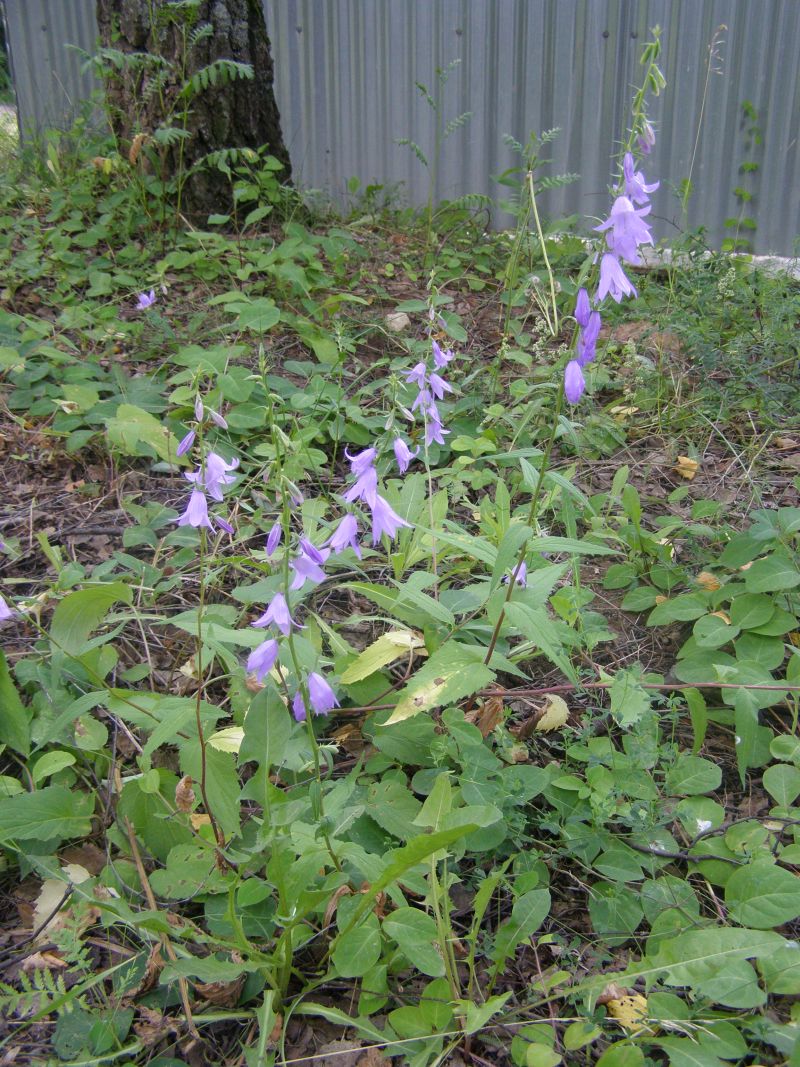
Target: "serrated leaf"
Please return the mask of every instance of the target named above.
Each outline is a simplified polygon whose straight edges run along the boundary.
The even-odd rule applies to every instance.
[[[12,748],[23,756],[27,756],[30,750],[30,737],[29,714],[22,702],[10,673],[4,653],[0,649],[0,742]]]
[[[430,709],[454,702],[471,695],[494,680],[494,671],[484,664],[485,648],[470,646],[451,641],[444,645],[431,656],[427,664],[417,671],[409,684],[400,694],[397,705],[385,725],[397,723]]]
[[[107,419],[106,424],[109,441],[126,455],[139,456],[144,454],[140,445],[145,445],[154,450],[159,459],[165,462],[176,462],[177,439],[153,414],[134,405],[126,403],[119,405],[114,416]]]
[[[82,837],[90,832],[94,803],[93,796],[53,785],[31,793],[21,793],[2,801],[0,805],[0,841],[27,840],[46,841]]]
[[[644,715],[650,710],[651,703],[649,694],[642,687],[640,683],[640,674],[634,667],[617,671],[610,689],[611,709],[612,715],[620,726],[631,726],[639,722]]]
[[[394,630],[384,634],[364,650],[357,658],[342,674],[340,678],[341,683],[347,685],[363,680],[389,664],[402,657],[407,658],[413,654],[426,655],[424,640],[420,635],[406,630]]]

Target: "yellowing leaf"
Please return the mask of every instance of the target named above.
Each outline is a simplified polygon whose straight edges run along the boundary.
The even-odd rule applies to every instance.
[[[726,625],[730,625],[731,621],[730,616],[726,612],[719,610],[721,611],[712,612],[711,614],[712,616],[720,618]]]
[[[463,645],[453,641],[444,645],[433,654],[428,662],[414,675],[409,684],[400,694],[396,708],[385,724],[390,725],[412,717],[420,712],[454,702],[471,695],[494,680],[494,672],[484,664],[485,648]]]
[[[354,683],[369,677],[382,668],[402,657],[406,658],[415,654],[422,656],[427,655],[421,635],[408,630],[393,630],[384,634],[376,641],[365,649],[349,667],[341,674],[340,681],[345,685]]]
[[[687,480],[693,480],[699,468],[699,462],[685,456],[678,456],[676,465],[674,469],[681,477]]]
[[[53,932],[62,928],[67,920],[73,916],[69,905],[69,897],[64,898],[70,884],[80,884],[91,877],[91,873],[79,864],[68,864],[61,868],[65,879],[51,878],[44,880],[35,903],[32,922],[34,929],[39,931],[34,943],[39,944],[50,941]],[[89,925],[94,919],[89,918],[85,925]]]
[[[227,727],[216,732],[208,738],[208,744],[219,751],[238,754],[240,748],[244,737],[244,730],[240,727]]]
[[[569,708],[565,700],[556,694],[548,694],[545,701],[544,714],[536,721],[535,732],[550,732],[565,726],[569,716]]]
[[[702,588],[708,591],[715,591],[721,587],[721,582],[711,573],[707,571],[701,571],[696,578],[696,583]]]
[[[608,1014],[616,1020],[624,1028],[632,1033],[637,1033],[646,1028],[646,1023],[648,1012],[647,999],[643,996],[638,994],[624,995],[617,999],[611,999],[606,1004]]]

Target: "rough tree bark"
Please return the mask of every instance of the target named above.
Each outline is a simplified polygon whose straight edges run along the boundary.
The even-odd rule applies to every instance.
[[[106,97],[115,134],[124,148],[129,149],[140,133],[146,137],[163,125],[182,125],[182,105],[178,104],[182,67],[188,76],[220,58],[251,65],[254,78],[239,78],[208,86],[192,97],[186,127],[190,138],[159,150],[166,172],[185,171],[209,153],[223,148],[268,146],[269,152],[283,164],[282,179],[289,180],[291,173],[289,156],[282,138],[279,114],[273,91],[274,70],[261,0],[196,0],[188,29],[183,14],[170,18],[170,0],[95,0],[101,44],[127,54],[144,53],[167,60],[165,64],[133,64],[113,69],[106,80]],[[184,205],[191,214],[201,215],[230,209],[230,184],[215,168],[202,168],[191,175],[184,189]],[[193,29],[209,25],[211,32],[187,47]]]

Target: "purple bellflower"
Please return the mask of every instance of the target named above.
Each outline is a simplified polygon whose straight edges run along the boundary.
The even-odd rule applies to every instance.
[[[207,456],[205,462],[204,482],[207,491],[212,498],[217,501],[223,501],[222,486],[232,484],[236,479],[227,472],[235,470],[238,466],[239,462],[238,458],[234,458],[229,465],[223,458],[214,452],[210,452]]]
[[[427,373],[427,369],[424,362],[418,362],[405,376],[405,381],[410,384],[416,384],[419,390],[424,390]]]
[[[14,617],[15,613],[9,606],[3,597],[0,594],[0,622],[6,621]]]
[[[372,519],[373,523],[372,536],[372,543],[376,546],[384,532],[392,540],[400,527],[411,527],[409,523],[396,514],[386,500],[377,494],[374,507],[372,509]]]
[[[311,672],[308,677],[307,682],[309,702],[313,711],[316,715],[327,715],[335,707],[340,706],[335,694],[323,676],[315,672]],[[299,722],[306,720],[307,710],[301,693],[299,690],[294,697],[292,706],[295,719]]]
[[[636,266],[642,262],[638,250],[639,246],[653,243],[652,236],[649,227],[641,219],[651,211],[650,205],[636,209],[628,196],[618,196],[614,202],[608,219],[595,228],[599,232],[606,231],[606,240],[608,247],[615,255]]]
[[[228,430],[228,424],[225,418],[220,414],[212,409],[209,409],[209,416],[211,420],[215,425],[224,430]]]
[[[225,532],[232,535],[235,531],[233,526],[226,520],[218,516],[214,516],[214,520],[218,527]]]
[[[148,292],[143,292],[138,295],[138,300],[136,306],[136,310],[142,311],[147,309],[155,303],[156,299],[155,291],[152,289]]]
[[[272,669],[278,657],[279,651],[279,642],[274,639],[268,639],[257,646],[250,654],[247,660],[247,670],[254,673],[258,681],[262,682],[264,678]]]
[[[338,554],[348,547],[352,548],[358,558],[363,558],[358,538],[358,522],[352,514],[346,514],[341,520],[335,531],[327,542],[334,554]]]
[[[583,394],[585,387],[585,380],[580,363],[576,360],[571,360],[567,365],[565,370],[564,385],[564,393],[569,403],[573,404],[577,404]]]
[[[430,388],[434,396],[438,399],[443,399],[445,393],[451,393],[453,390],[449,384],[437,374],[434,372],[429,375],[429,382]]]
[[[395,457],[401,474],[405,474],[411,462],[419,453],[419,447],[412,453],[405,441],[398,436],[394,441],[393,446]]]
[[[195,401],[194,408],[195,419],[198,423],[202,421],[204,416],[204,406],[201,397],[197,396]]]
[[[320,565],[325,562],[329,554],[328,549],[321,552],[306,539],[300,538],[301,553],[294,559],[290,565],[294,573],[294,578],[290,586],[291,590],[298,590],[309,580],[316,584],[323,582],[326,576]]]
[[[266,543],[266,553],[268,559],[273,555],[281,541],[282,533],[282,526],[280,522],[276,521],[269,532]]]
[[[186,454],[191,448],[196,438],[196,434],[194,430],[190,430],[180,441],[176,451],[176,456],[180,457]]]
[[[252,625],[259,628],[275,625],[284,636],[288,636],[293,626],[301,628],[291,617],[285,597],[279,591],[273,597],[264,613]]]
[[[507,584],[513,580],[515,585],[524,588],[527,586],[527,567],[525,562],[523,561],[518,568],[512,568],[512,571],[506,575],[503,579],[504,584]],[[516,578],[513,574],[516,569]]]
[[[642,171],[636,171],[634,159],[632,153],[625,153],[623,164],[624,187],[626,196],[636,204],[643,205],[649,203],[649,194],[656,191],[661,184],[657,182],[647,185]]]
[[[591,313],[591,307],[587,290],[582,287],[579,291],[577,296],[574,314],[576,321],[581,328],[585,330],[589,323]]]
[[[645,121],[641,134],[637,139],[639,147],[643,154],[649,155],[655,143],[655,132],[651,124],[647,121]]]
[[[601,325],[601,317],[599,311],[592,311],[589,317],[588,324],[580,330],[577,348],[577,358],[582,368],[595,358],[595,348]]]
[[[601,302],[609,294],[618,304],[625,295],[638,296],[637,291],[624,273],[617,257],[610,253],[604,253],[601,258],[600,271],[600,278],[597,293],[597,301]]]
[[[189,525],[196,528],[205,527],[213,531],[213,526],[209,518],[206,498],[203,492],[197,488],[191,492],[188,504],[184,512],[176,521],[179,526]]]
[[[425,442],[428,447],[434,442],[442,445],[446,444],[443,437],[451,432],[444,429],[441,420],[438,409],[435,404],[431,404],[427,410],[427,416],[425,424]]]
[[[432,346],[433,358],[435,367],[439,370],[444,369],[453,358],[453,353],[451,349],[443,350],[436,340],[432,340]]]
[[[374,501],[377,494],[377,473],[374,466],[377,450],[373,448],[368,448],[352,458],[346,453],[351,464],[351,470],[357,479],[353,486],[344,494],[345,501],[352,504],[357,500],[364,500],[370,508],[374,506]]]

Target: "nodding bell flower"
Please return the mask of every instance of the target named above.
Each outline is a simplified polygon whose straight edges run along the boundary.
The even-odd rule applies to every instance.
[[[564,385],[564,393],[569,403],[573,404],[577,404],[583,394],[585,387],[585,379],[580,364],[577,360],[571,360],[567,365],[565,370]]]
[[[136,310],[145,310],[152,306],[156,300],[155,292],[152,288],[149,292],[143,292],[138,295],[138,300],[136,306]]]
[[[577,348],[577,359],[582,368],[595,358],[595,348],[601,325],[601,317],[599,312],[591,311],[587,326],[580,331]]]
[[[272,669],[278,657],[279,651],[279,642],[275,639],[268,639],[257,646],[250,654],[247,660],[247,670],[254,673],[258,681],[262,682],[264,678]]]
[[[190,495],[189,501],[185,510],[176,521],[179,526],[189,525],[196,528],[205,527],[213,531],[214,528],[209,518],[207,502],[204,493],[198,489],[194,489]]]
[[[393,446],[395,457],[401,474],[406,474],[411,461],[419,454],[419,447],[412,453],[405,441],[398,436],[394,441]]]
[[[579,326],[584,330],[588,326],[591,313],[591,308],[588,293],[586,289],[581,287],[578,293],[574,312],[574,316]]]
[[[206,456],[204,467],[199,468],[196,472],[185,474],[185,477],[199,487],[203,486],[213,500],[223,501],[222,487],[233,483],[236,479],[228,473],[238,467],[239,462],[238,458],[234,458],[230,464],[213,451]]]
[[[504,584],[507,584],[513,580],[515,585],[525,588],[527,585],[527,567],[524,561],[517,568],[513,568],[512,571],[503,578]]]
[[[625,295],[638,296],[636,289],[624,273],[617,257],[610,253],[604,253],[601,258],[600,277],[596,298],[599,303],[609,294],[618,304]]]
[[[351,514],[346,514],[341,520],[336,530],[326,543],[336,555],[348,547],[352,548],[358,558],[362,558],[361,548],[358,539],[358,526],[356,518]]]
[[[433,339],[432,344],[432,349],[434,364],[438,370],[444,369],[454,357],[453,351],[449,349],[443,350],[437,341]]]
[[[221,429],[228,430],[228,424],[225,418],[220,414],[212,409],[209,409],[209,416],[212,422]]]
[[[233,526],[226,520],[218,516],[214,516],[214,520],[218,527],[225,532],[232,535],[235,531]]]
[[[3,597],[0,594],[0,622],[8,620],[14,617],[15,613],[9,606]]]
[[[623,171],[625,194],[636,204],[643,205],[649,203],[649,194],[656,191],[660,185],[658,181],[647,185],[642,171],[636,171],[634,159],[632,153],[626,153],[623,162]]]
[[[317,715],[327,715],[335,707],[340,706],[335,694],[323,676],[315,672],[311,672],[308,676],[307,682],[308,696],[312,711]],[[305,720],[307,716],[307,709],[301,691],[298,690],[293,700],[292,706],[295,719],[299,722]]]
[[[275,625],[280,632],[286,637],[290,634],[292,627],[301,628],[292,618],[285,597],[280,593],[276,593],[273,597],[264,613],[252,625],[258,628],[264,628],[270,625]]]
[[[197,395],[195,402],[194,409],[195,419],[198,423],[202,421],[204,416],[204,406],[201,398]]]
[[[191,448],[196,438],[196,434],[194,430],[190,430],[180,441],[176,451],[176,456],[180,457],[186,454]]]
[[[637,142],[642,153],[646,155],[650,154],[656,139],[654,130],[651,124],[645,120],[641,135],[637,138]]]
[[[609,249],[618,257],[635,266],[642,262],[638,249],[643,244],[653,244],[652,236],[649,227],[642,220],[651,210],[649,205],[636,209],[628,196],[619,196],[615,200],[608,219],[593,229],[599,232],[606,232],[606,242]]]
[[[304,537],[300,539],[301,553],[289,564],[294,574],[294,578],[290,586],[291,590],[298,590],[309,580],[316,584],[323,582],[326,576],[320,565],[325,562],[329,554],[328,550],[320,551]]]
[[[277,520],[273,525],[268,535],[266,543],[266,554],[269,559],[272,556],[280,543],[282,535],[282,524]]]
[[[377,544],[384,533],[392,540],[400,527],[412,527],[409,523],[396,514],[386,500],[378,494],[372,512],[373,527],[372,532],[372,541],[373,545]]]

